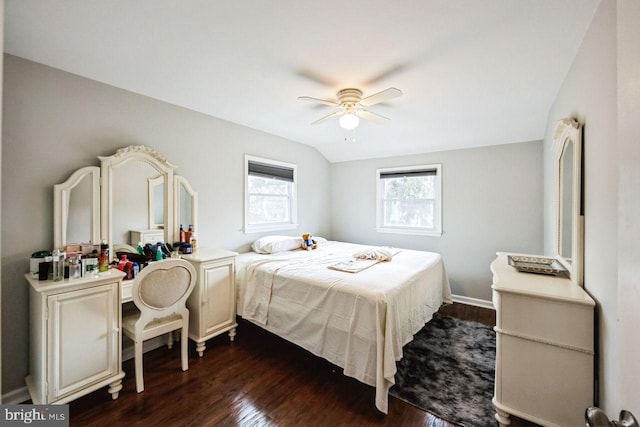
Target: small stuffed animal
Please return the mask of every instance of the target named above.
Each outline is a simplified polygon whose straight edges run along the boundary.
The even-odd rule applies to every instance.
[[[317,248],[317,243],[316,241],[312,239],[312,235],[309,233],[303,233],[302,236],[303,241],[301,247],[306,250],[312,250]]]

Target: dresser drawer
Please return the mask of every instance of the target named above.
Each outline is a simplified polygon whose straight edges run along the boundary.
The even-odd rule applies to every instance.
[[[164,242],[164,230],[160,229],[154,229],[150,230],[130,230],[130,246],[137,247],[138,243],[142,243],[142,245],[149,243],[154,244],[160,242]]]
[[[593,352],[594,346],[594,307],[555,299],[542,298],[529,295],[524,295],[501,292],[496,300],[498,313],[497,328],[503,333],[588,352]]]
[[[547,421],[547,425],[570,426],[584,425],[584,410],[593,404],[593,355],[556,346],[499,334],[498,357],[501,361],[500,374],[496,376],[497,384],[497,398],[502,404]]]

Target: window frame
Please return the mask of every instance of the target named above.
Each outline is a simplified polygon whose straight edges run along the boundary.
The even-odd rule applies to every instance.
[[[417,235],[437,237],[442,236],[442,164],[432,164],[409,166],[376,169],[376,231],[382,233]],[[407,226],[396,226],[384,225],[383,188],[381,176],[386,173],[417,172],[422,170],[427,171],[435,171],[436,182],[435,187],[434,228]]]
[[[297,219],[297,165],[291,163],[249,155],[245,153],[244,164],[244,214],[243,225],[245,234],[294,229],[298,228]],[[276,223],[258,224],[249,224],[249,175],[249,162],[260,163],[269,166],[292,169],[293,173],[293,178],[291,190],[289,207],[290,215],[290,221],[285,223],[280,222]]]

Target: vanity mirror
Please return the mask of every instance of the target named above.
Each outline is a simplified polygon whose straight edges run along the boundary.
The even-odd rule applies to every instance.
[[[582,154],[582,125],[573,119],[562,119],[557,124],[553,136],[554,143],[553,147],[556,164],[557,201],[556,214],[556,245],[555,256],[558,260],[568,271],[572,282],[582,286],[583,264],[583,234],[584,220],[581,207],[581,176]]]
[[[149,211],[150,204],[149,200],[145,201],[141,195],[147,195],[149,186],[148,179],[159,179],[162,184],[163,215],[164,242],[168,242],[173,237],[173,211],[172,207],[173,195],[173,172],[176,166],[168,162],[166,158],[153,149],[139,145],[119,149],[114,155],[106,157],[99,157],[101,161],[102,190],[101,205],[102,217],[101,234],[108,242],[110,246],[114,244],[131,244],[129,237],[129,231],[144,229],[152,215]],[[115,256],[110,249],[110,257]]]
[[[75,171],[65,182],[54,186],[54,248],[61,248],[70,243],[99,243],[102,238],[111,244],[132,244],[130,240],[130,230],[155,230],[163,234],[162,241],[171,243],[179,240],[179,223],[196,227],[197,195],[187,180],[181,176],[174,175],[175,166],[162,155],[149,147],[138,145],[119,149],[114,155],[99,157],[102,166],[88,166]],[[110,257],[115,255],[111,249]]]

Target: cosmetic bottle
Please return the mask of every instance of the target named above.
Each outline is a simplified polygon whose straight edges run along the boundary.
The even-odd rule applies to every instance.
[[[122,270],[126,273],[125,278],[126,280],[130,280],[133,279],[133,264],[131,261],[127,261],[126,265],[125,263],[124,270]]]
[[[80,255],[76,255],[76,256],[70,258],[69,261],[69,279],[77,279],[81,277],[81,264]]]
[[[101,245],[101,251],[99,261],[99,272],[101,273],[106,272],[108,271],[109,261],[109,257],[108,250],[109,252],[109,247],[106,240],[102,240]]]
[[[180,224],[179,233],[180,233],[179,236],[180,242],[182,243],[186,242],[186,234],[182,224]]]
[[[118,263],[118,269],[122,271],[125,271],[126,264],[129,262],[126,254],[123,254],[121,257],[120,261]]]
[[[194,232],[192,232],[190,238],[190,243],[192,247],[192,252],[195,253],[196,251],[197,246],[197,242],[196,233]]]
[[[191,235],[194,232],[193,227],[192,225],[189,225],[188,229],[185,233],[185,241],[186,243],[190,243]]]
[[[63,279],[64,273],[64,257],[61,256],[61,252],[57,249],[52,250],[52,280],[59,281]]]

